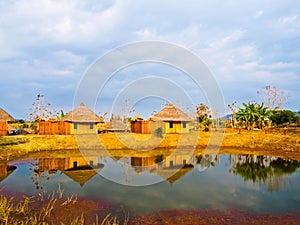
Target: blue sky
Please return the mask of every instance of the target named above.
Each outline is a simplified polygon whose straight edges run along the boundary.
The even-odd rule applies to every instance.
[[[257,91],[268,85],[275,86],[289,96],[288,101],[283,107],[299,111],[300,104],[300,3],[293,0],[249,0],[203,1],[195,0],[177,1],[159,1],[109,0],[95,1],[64,0],[60,1],[50,0],[12,0],[8,1],[0,0],[0,106],[16,118],[27,118],[36,95],[40,93],[45,95],[45,101],[52,104],[52,110],[62,109],[66,112],[72,109],[76,89],[89,67],[98,59],[111,50],[128,43],[144,41],[162,41],[178,45],[196,54],[207,66],[214,76],[223,94],[226,105],[236,100],[239,104],[253,100],[260,101]],[[138,78],[150,76],[162,77],[178,85],[189,95],[193,104],[206,102],[205,96],[185,74],[166,66],[146,64],[128,67],[116,74],[106,83],[95,107],[96,112],[112,112],[112,104],[115,100],[115,96]],[[157,97],[147,98],[135,103],[135,113],[141,114],[145,117],[160,109],[160,103],[166,99]],[[192,105],[185,105],[183,100],[178,99],[176,104],[187,110]]]

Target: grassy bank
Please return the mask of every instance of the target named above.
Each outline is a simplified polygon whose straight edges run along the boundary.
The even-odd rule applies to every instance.
[[[0,224],[7,225],[13,225],[24,224],[33,225],[44,224],[42,225],[58,224],[85,225],[83,224],[104,225],[111,225],[128,224],[128,214],[120,221],[117,216],[113,216],[107,211],[111,209],[105,203],[103,204],[91,200],[77,199],[77,196],[62,197],[63,191],[50,194],[43,192],[37,196],[25,197],[17,200],[12,197],[8,197],[2,194],[0,196]]]
[[[121,152],[126,155],[138,155],[141,149],[144,153],[153,149],[159,149],[156,151],[168,151],[177,147],[181,149],[194,149],[196,146],[196,154],[205,151],[209,143],[211,151],[215,150],[221,153],[228,153],[228,151],[232,153],[266,153],[283,156],[287,154],[292,154],[296,157],[300,156],[300,135],[296,132],[290,132],[284,136],[281,130],[273,131],[266,134],[264,131],[243,131],[239,134],[235,129],[224,133],[220,131],[212,132],[193,132],[189,134],[168,134],[161,138],[150,135],[142,134],[120,133],[112,133],[79,137],[71,135],[37,135],[15,136],[8,136],[0,137],[0,160],[9,160],[15,157],[33,152],[46,151],[53,151],[57,150],[62,151],[81,148],[90,149],[104,149],[109,150],[115,154]]]

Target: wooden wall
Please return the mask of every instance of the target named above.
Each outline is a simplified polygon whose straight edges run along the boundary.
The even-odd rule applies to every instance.
[[[165,123],[162,121],[152,121],[146,120],[148,121],[135,121],[131,122],[131,132],[136,133],[146,134],[150,134],[154,133],[157,128],[161,127],[164,134],[165,132]]]
[[[60,121],[56,122],[45,121],[41,121],[39,124],[39,134],[42,135],[67,135],[71,133],[71,124],[67,122]]]
[[[7,135],[8,129],[8,125],[6,121],[0,121],[0,136],[4,136]]]
[[[150,121],[133,121],[131,124],[131,132],[136,133],[147,134],[151,134],[150,123]]]

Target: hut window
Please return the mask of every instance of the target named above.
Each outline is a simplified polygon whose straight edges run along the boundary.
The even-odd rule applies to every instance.
[[[186,122],[183,122],[183,128],[186,128]]]
[[[91,159],[89,163],[92,168],[93,166],[93,161]]]
[[[186,160],[183,160],[183,166],[186,166]]]
[[[173,128],[173,122],[169,122],[169,128]]]
[[[73,168],[77,168],[78,166],[77,161],[74,161],[73,164]]]
[[[94,129],[94,124],[90,124],[90,128],[91,130]]]
[[[74,128],[76,131],[77,127],[77,123],[74,123]]]
[[[170,167],[173,167],[174,165],[173,161],[170,161]]]

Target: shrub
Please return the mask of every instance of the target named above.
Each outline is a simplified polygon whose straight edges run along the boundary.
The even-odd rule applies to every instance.
[[[163,131],[161,127],[160,127],[156,129],[154,133],[154,135],[158,137],[163,138]]]

